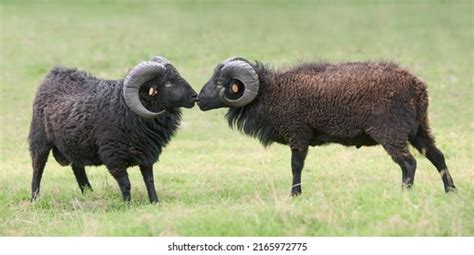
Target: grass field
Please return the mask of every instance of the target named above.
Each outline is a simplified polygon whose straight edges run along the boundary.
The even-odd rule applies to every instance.
[[[105,236],[182,235],[186,236],[297,235],[349,236],[356,235],[474,235],[474,173],[473,46],[473,3],[469,1],[422,1],[394,3],[355,0],[314,2],[298,1],[274,1],[234,3],[230,1],[201,3],[186,1],[155,3],[148,1],[125,2],[61,1],[28,2],[1,1],[1,88],[0,111],[1,121],[0,180],[0,235]],[[43,177],[41,195],[36,204],[29,204],[31,171],[27,139],[35,90],[45,73],[55,64],[74,66],[108,79],[120,78],[135,64],[156,55],[163,55],[170,59],[198,92],[218,62],[236,54],[270,63],[276,67],[284,67],[303,61],[322,59],[332,61],[393,59],[425,80],[429,87],[431,124],[439,146],[445,155],[458,190],[457,194],[444,194],[439,174],[429,162],[414,150],[418,164],[414,190],[401,192],[401,170],[380,147],[355,149],[334,145],[311,148],[303,174],[303,196],[289,198],[291,179],[289,148],[278,144],[265,149],[257,141],[229,128],[224,118],[225,110],[202,112],[197,108],[185,109],[181,129],[164,151],[155,167],[155,181],[161,204],[150,206],[142,178],[137,168],[129,169],[132,185],[132,205],[128,207],[122,203],[117,184],[104,167],[87,168],[94,191],[82,196],[70,168],[62,168],[50,157]]]

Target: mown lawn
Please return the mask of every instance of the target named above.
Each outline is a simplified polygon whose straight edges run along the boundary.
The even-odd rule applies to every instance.
[[[214,2],[173,1],[158,3],[147,1],[94,1],[77,2],[73,1],[1,1],[1,10],[1,87],[0,112],[1,120],[0,179],[0,235],[104,236],[182,235],[186,236],[217,235],[323,235],[474,235],[474,173],[473,46],[473,6],[471,1],[386,1],[379,3],[372,1],[264,1],[236,3],[232,1]],[[270,63],[276,67],[290,66],[299,62],[322,59],[332,61],[393,59],[424,79],[429,86],[431,123],[439,146],[445,155],[458,190],[456,194],[445,194],[438,173],[428,160],[414,151],[418,164],[414,190],[401,192],[401,172],[381,147],[355,149],[335,145],[311,148],[303,175],[303,196],[289,198],[291,179],[289,148],[276,144],[265,150],[256,140],[229,129],[224,118],[225,110],[202,112],[197,108],[185,110],[180,131],[164,151],[155,167],[155,180],[161,204],[149,205],[145,187],[137,167],[130,170],[133,203],[128,207],[122,203],[118,186],[104,167],[88,168],[89,177],[95,190],[82,196],[70,168],[62,168],[50,157],[42,182],[42,193],[36,204],[29,204],[31,171],[27,139],[35,90],[45,73],[55,64],[77,67],[108,79],[120,78],[135,64],[154,55],[163,55],[170,59],[198,92],[218,62],[235,55]]]

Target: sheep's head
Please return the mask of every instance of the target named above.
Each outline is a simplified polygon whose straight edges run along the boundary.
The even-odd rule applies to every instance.
[[[212,76],[202,89],[199,95],[198,105],[202,111],[224,107],[242,107],[248,104],[254,100],[258,93],[259,85],[259,81],[258,76],[255,70],[248,60],[240,57],[233,57],[216,66]]]
[[[157,117],[169,109],[181,107],[192,108],[197,98],[197,94],[183,77],[182,78],[174,66],[165,58],[157,56],[151,61],[146,61],[142,62],[129,71],[123,83],[123,95],[126,103],[131,110],[140,116],[146,118],[153,118]],[[146,102],[147,107],[161,109],[161,111],[155,112],[147,109],[142,102]]]

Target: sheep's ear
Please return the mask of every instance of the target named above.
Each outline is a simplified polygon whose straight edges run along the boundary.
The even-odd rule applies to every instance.
[[[157,91],[153,88],[155,87],[150,87],[148,92],[149,96],[153,96],[156,95]]]
[[[156,86],[151,86],[148,91],[148,95],[150,96],[154,96],[158,94],[158,88],[157,90]]]
[[[230,87],[230,92],[233,93],[238,93],[239,91],[239,85],[237,83],[233,82]]]

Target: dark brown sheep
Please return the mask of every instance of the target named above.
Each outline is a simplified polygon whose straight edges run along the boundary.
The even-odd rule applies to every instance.
[[[427,114],[428,100],[426,85],[419,79],[394,63],[386,62],[355,62],[334,64],[322,63],[303,64],[285,71],[275,71],[259,63],[252,63],[243,58],[236,57],[227,60],[216,67],[213,75],[200,92],[198,104],[203,111],[224,107],[230,107],[226,116],[230,125],[251,136],[256,137],[266,146],[274,142],[290,145],[292,153],[291,163],[293,178],[292,195],[299,195],[301,191],[301,174],[309,146],[314,146],[332,143],[359,147],[381,144],[395,162],[400,165],[402,172],[402,187],[412,187],[416,168],[416,161],[409,151],[408,144],[410,143],[433,163],[441,175],[446,193],[455,188],[442,153],[436,146],[429,127]]]

